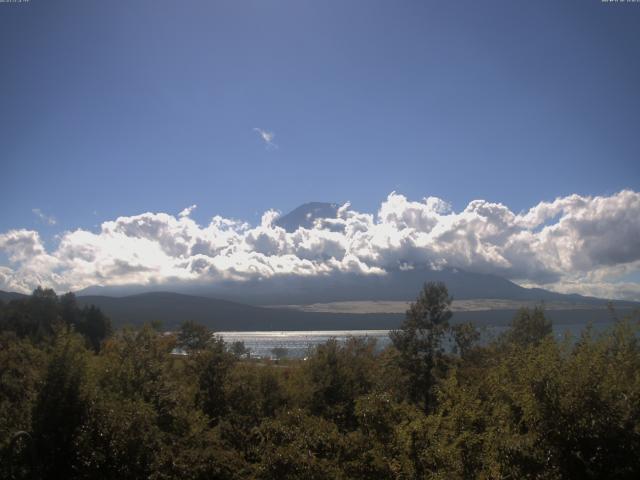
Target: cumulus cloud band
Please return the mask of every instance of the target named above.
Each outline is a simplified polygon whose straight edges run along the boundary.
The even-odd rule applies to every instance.
[[[514,213],[507,206],[482,200],[471,201],[461,212],[456,212],[442,199],[431,197],[415,202],[393,191],[382,203],[376,215],[355,211],[348,203],[338,209],[336,217],[316,221],[312,228],[301,228],[291,233],[277,226],[277,212],[267,211],[258,226],[216,216],[203,227],[189,217],[196,205],[184,209],[176,216],[163,213],[146,213],[105,222],[97,233],[79,229],[64,233],[55,249],[47,253],[37,231],[13,230],[0,234],[0,249],[5,252],[10,263],[0,268],[0,289],[28,291],[40,284],[63,290],[75,290],[93,285],[156,284],[168,281],[191,281],[210,282],[274,277],[280,275],[327,275],[344,272],[378,276],[395,269],[455,267],[478,272],[498,274],[524,284],[542,286],[560,291],[640,299],[640,285],[627,282],[615,293],[615,280],[640,270],[640,193],[626,190],[612,195],[592,197],[573,195],[538,204],[525,213]]]

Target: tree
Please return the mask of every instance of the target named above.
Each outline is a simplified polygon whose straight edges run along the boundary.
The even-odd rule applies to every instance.
[[[336,425],[322,418],[311,416],[300,410],[292,410],[284,413],[274,419],[263,422],[260,428],[260,436],[262,440],[260,447],[260,462],[257,473],[256,478],[262,480],[291,479],[310,480],[333,478],[339,478],[341,439]]]
[[[281,360],[285,359],[288,355],[288,351],[286,348],[282,347],[275,347],[271,349],[271,353],[277,360]]]
[[[341,428],[349,429],[356,426],[355,404],[358,397],[369,392],[374,382],[375,341],[351,337],[342,346],[335,338],[328,340],[324,345],[318,345],[313,353],[304,365],[303,370],[310,388],[308,403],[313,414],[322,416],[333,421]]]
[[[82,390],[86,377],[86,352],[80,339],[74,334],[63,334],[58,337],[33,411],[33,436],[42,478],[70,478],[77,455],[75,440],[86,417],[88,405]]]
[[[35,347],[33,343],[27,339],[19,339],[14,332],[1,332],[0,337],[0,478],[28,478],[26,473],[32,473],[34,452],[32,439],[29,435],[16,437],[18,432],[31,431],[31,415],[42,380],[46,358],[44,351]],[[17,470],[25,470],[25,475],[19,475]]]
[[[192,351],[203,350],[210,344],[212,337],[212,333],[206,326],[190,320],[182,323],[178,335],[178,346],[189,352]]]
[[[480,337],[480,333],[471,322],[467,322],[463,323],[457,324],[452,327],[453,336],[457,351],[461,357],[465,357],[469,354],[473,347]]]
[[[34,290],[31,296],[25,299],[18,299],[10,301],[8,305],[5,306],[0,324],[0,330],[5,330],[13,331],[21,338],[28,337],[35,341],[43,341],[53,335],[57,325],[61,322],[60,312],[58,298],[54,291],[50,289],[43,289],[39,287]]]
[[[236,360],[234,355],[226,351],[223,339],[217,338],[210,341],[207,349],[198,352],[194,360],[198,377],[199,389],[197,396],[197,402],[208,416],[214,424],[218,422],[220,417],[227,412],[227,401],[225,389],[225,382]]]
[[[251,350],[244,345],[246,344],[242,341],[236,341],[231,344],[229,349],[235,356],[239,358],[246,355],[248,358],[250,355]]]
[[[98,363],[97,369],[102,373],[97,380],[102,390],[111,394],[132,398],[142,398],[146,401],[150,401],[155,397],[158,384],[162,376],[167,359],[175,346],[175,338],[171,336],[158,334],[150,325],[146,324],[138,329],[126,328],[119,331],[105,343],[97,359]]]
[[[131,397],[119,397],[114,395],[92,398],[86,420],[79,431],[74,444],[78,459],[76,463],[77,478],[121,479],[126,478],[150,478],[154,461],[162,450],[160,430],[156,424],[157,414],[150,403]]]
[[[94,351],[98,352],[102,341],[111,334],[111,323],[109,318],[103,314],[99,308],[92,305],[79,309],[75,295],[71,292],[58,297],[53,290],[37,287],[31,296],[23,300],[14,300],[4,308],[0,317],[0,331],[14,331],[19,338],[27,337],[38,342],[47,341],[58,331],[64,329],[75,330],[85,336]]]
[[[110,335],[112,330],[110,319],[97,307],[93,305],[82,308],[80,320],[77,325],[77,331],[85,336],[95,352],[99,352],[102,341]]]
[[[425,412],[433,410],[434,397],[433,392],[437,377],[437,369],[443,366],[443,358],[442,339],[449,329],[449,320],[452,315],[450,308],[452,300],[445,285],[440,282],[430,282],[425,284],[418,296],[416,302],[412,303],[406,314],[406,318],[400,328],[391,332],[390,337],[395,347],[399,352],[399,365],[408,377],[409,383],[409,395],[412,401],[421,403]]]
[[[552,322],[545,317],[543,306],[536,306],[533,310],[524,307],[519,310],[513,319],[509,330],[505,334],[504,340],[522,346],[539,344],[539,342],[552,333]]]
[[[59,297],[59,304],[60,312],[63,322],[69,327],[75,326],[79,324],[81,320],[80,315],[80,311],[75,294],[73,292],[69,292]]]

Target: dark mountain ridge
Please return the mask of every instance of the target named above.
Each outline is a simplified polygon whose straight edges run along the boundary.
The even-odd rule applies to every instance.
[[[17,300],[27,298],[28,296],[24,294],[15,292],[10,292],[0,291],[0,301],[7,303],[11,301],[12,300]]]
[[[323,330],[392,328],[400,323],[402,315],[392,314],[336,314],[305,312],[287,309],[265,308],[223,300],[168,292],[152,292],[124,297],[90,296],[78,296],[78,304],[83,305],[96,305],[111,318],[115,326],[132,325],[139,325],[146,322],[160,321],[164,329],[176,329],[184,320],[192,320],[219,331],[248,330]]]
[[[253,305],[271,305],[325,303],[340,301],[411,301],[426,281],[441,281],[446,284],[451,295],[457,300],[476,299],[496,299],[544,302],[562,302],[600,306],[606,305],[608,300],[574,294],[563,294],[539,288],[526,288],[497,275],[469,272],[458,269],[433,270],[416,268],[412,270],[395,270],[383,275],[364,275],[352,273],[339,273],[312,277],[282,276],[241,281],[224,281],[209,283],[179,283],[150,286],[135,285],[108,287],[92,287],[79,291],[78,295],[124,296],[152,291],[169,291],[177,293],[207,297]],[[638,306],[636,302],[616,300],[617,305],[631,307]]]
[[[165,330],[175,330],[184,320],[192,320],[203,324],[216,331],[320,330],[365,330],[398,328],[405,315],[396,313],[336,313],[310,312],[284,308],[266,308],[223,300],[168,292],[152,292],[122,297],[96,296],[77,296],[79,306],[96,305],[109,317],[116,328],[128,325],[136,326],[148,322],[159,321]],[[588,322],[608,322],[612,318],[606,309],[594,305],[592,309],[568,308],[547,310],[547,315],[555,324],[584,324]],[[479,326],[496,325],[507,325],[516,313],[514,309],[499,310],[455,311],[452,323],[471,321]],[[0,292],[0,299],[16,300],[25,299],[27,295]],[[621,315],[627,315],[630,307],[617,305]],[[626,302],[637,308],[640,304],[632,302]]]

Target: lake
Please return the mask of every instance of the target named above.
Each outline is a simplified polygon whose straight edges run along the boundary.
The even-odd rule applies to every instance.
[[[383,349],[390,343],[389,330],[334,330],[330,331],[241,331],[215,332],[228,343],[239,341],[244,342],[246,348],[250,349],[252,356],[264,358],[274,358],[272,350],[276,348],[285,348],[288,358],[303,358],[307,356],[310,349],[325,342],[333,337],[339,342],[343,343],[350,337],[370,339],[375,339],[379,350]],[[554,324],[554,334],[558,339],[562,339],[564,335],[568,334],[577,338],[587,324]],[[504,326],[489,326],[481,328],[482,339],[486,342],[508,329]],[[592,324],[595,333],[600,333],[613,324],[610,322],[600,322]]]

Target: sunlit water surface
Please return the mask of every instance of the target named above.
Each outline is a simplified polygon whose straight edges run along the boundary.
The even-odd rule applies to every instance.
[[[350,337],[365,339],[375,339],[377,350],[382,350],[390,343],[389,330],[338,330],[336,331],[256,331],[234,332],[216,332],[228,343],[240,341],[250,350],[252,357],[269,358],[275,358],[274,349],[280,348],[285,349],[287,358],[304,358],[316,346],[324,343],[334,337],[338,342],[343,343]],[[576,339],[587,325],[583,324],[558,324],[553,326],[556,338],[561,339],[567,334]],[[507,329],[503,326],[490,326],[480,329],[483,343],[489,341]],[[608,322],[600,322],[593,325],[593,332],[597,334],[603,331],[612,324]]]

